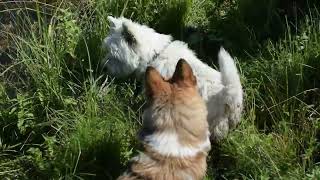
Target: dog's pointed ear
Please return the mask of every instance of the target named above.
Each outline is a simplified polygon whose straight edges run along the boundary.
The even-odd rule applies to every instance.
[[[182,59],[180,59],[177,64],[176,67],[175,71],[173,75],[172,80],[175,84],[176,83],[181,86],[196,86],[196,78],[193,73],[193,71],[191,67],[187,62],[186,60]]]
[[[114,28],[119,24],[119,20],[118,19],[111,16],[108,16],[107,19],[108,19],[110,28]]]
[[[137,43],[135,42],[137,42],[135,37],[133,33],[129,28],[129,23],[128,25],[125,21],[122,25],[123,29],[122,34],[124,37],[127,43],[132,46],[133,45]]]
[[[162,91],[162,88],[164,81],[159,72],[154,68],[150,66],[148,66],[146,70],[145,77],[145,82],[146,96],[148,97],[152,97],[158,94]]]

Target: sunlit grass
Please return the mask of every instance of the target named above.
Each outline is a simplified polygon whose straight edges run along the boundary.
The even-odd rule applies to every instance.
[[[15,29],[9,32],[1,31],[10,37],[12,49],[9,55],[14,61],[8,65],[1,65],[0,82],[0,178],[19,179],[112,179],[118,176],[125,168],[129,159],[141,149],[135,136],[141,122],[141,114],[144,101],[143,95],[134,96],[138,84],[132,80],[124,81],[106,77],[99,68],[99,60],[105,56],[101,49],[101,42],[108,32],[108,23],[106,19],[108,15],[123,15],[151,26],[162,32],[173,33],[176,38],[180,36],[185,25],[200,26],[205,29],[211,27],[210,19],[206,19],[206,14],[215,3],[211,1],[158,1],[96,0],[77,3],[68,0],[50,4],[40,3],[28,3],[15,6],[9,2],[3,3],[6,7],[1,13],[9,12]],[[237,59],[245,92],[245,109],[241,124],[221,143],[213,145],[209,160],[207,179],[223,178],[230,179],[320,179],[319,167],[320,157],[319,133],[320,125],[320,90],[320,36],[319,13],[315,11],[307,15],[299,25],[299,31],[293,32],[289,23],[282,25],[288,28],[282,38],[276,41],[262,42],[257,54],[242,56],[246,50]],[[161,16],[167,13],[171,17]],[[239,52],[239,48],[230,51]]]

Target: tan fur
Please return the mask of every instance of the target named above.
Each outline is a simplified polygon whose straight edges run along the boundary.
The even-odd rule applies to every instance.
[[[133,160],[129,171],[127,175],[120,176],[118,179],[121,180],[132,180],[136,179],[153,180],[195,180],[199,180],[203,178],[205,174],[207,165],[206,162],[206,154],[200,152],[196,157],[185,158],[165,157],[160,155],[156,153],[152,153],[152,150],[146,148],[147,154],[143,154],[138,156],[139,157]],[[143,156],[148,156],[147,158]]]
[[[124,175],[119,177],[120,180],[142,179],[159,180],[179,180],[190,179],[198,180],[204,177],[206,170],[206,159],[207,153],[210,149],[210,145],[192,156],[181,156],[165,155],[155,149],[143,138],[149,135],[153,135],[163,133],[168,133],[177,135],[179,144],[184,147],[188,147],[195,148],[204,143],[208,137],[207,111],[205,103],[198,93],[196,85],[196,79],[192,71],[191,67],[187,64],[185,60],[180,60],[177,65],[176,70],[172,78],[168,80],[164,80],[154,68],[148,67],[146,73],[146,94],[148,98],[148,106],[144,112],[143,125],[140,135],[140,139],[144,146],[144,152],[133,158],[129,169]]]

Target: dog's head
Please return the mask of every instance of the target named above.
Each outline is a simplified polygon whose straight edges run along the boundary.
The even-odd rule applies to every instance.
[[[170,137],[162,137],[167,139],[176,137],[179,144],[184,147],[195,147],[202,143],[209,145],[207,141],[208,136],[207,111],[205,103],[198,93],[196,85],[196,79],[189,64],[184,60],[181,59],[177,64],[175,72],[171,79],[166,80],[161,76],[157,70],[149,66],[146,71],[146,77],[145,81],[146,85],[147,107],[144,113],[143,122],[143,129],[146,133],[157,134],[162,134],[170,135]]]
[[[141,25],[123,17],[116,18],[109,16],[108,18],[110,29],[109,35],[105,39],[103,43],[103,47],[107,50],[107,55],[103,62],[103,66],[107,68],[108,72],[112,75],[119,77],[125,77],[135,72],[139,75],[145,72],[148,63],[156,53],[160,51],[163,47],[171,41],[171,36],[156,33],[153,29],[143,25]]]

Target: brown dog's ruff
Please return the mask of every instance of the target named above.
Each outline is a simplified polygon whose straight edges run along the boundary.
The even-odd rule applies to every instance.
[[[125,174],[119,177],[120,180],[144,179],[157,180],[197,180],[202,179],[205,175],[207,165],[206,162],[207,153],[210,149],[209,133],[208,129],[206,104],[198,93],[196,85],[196,79],[189,64],[184,60],[180,60],[177,65],[173,77],[168,80],[164,80],[156,69],[148,67],[146,73],[146,94],[148,98],[148,106],[144,112],[143,121],[143,126],[139,137],[144,146],[144,152],[135,157],[131,160],[130,167]]]

